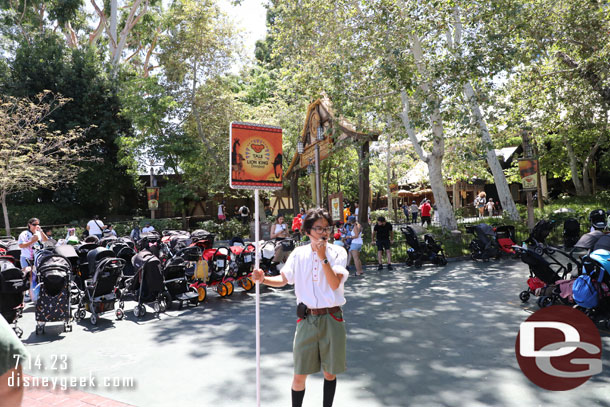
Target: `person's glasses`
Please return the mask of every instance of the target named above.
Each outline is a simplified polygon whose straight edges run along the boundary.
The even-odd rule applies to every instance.
[[[34,223],[30,225],[34,226],[38,226],[40,224],[38,223]]]
[[[315,232],[320,233],[330,233],[332,229],[332,227],[323,227],[315,226],[312,228]]]

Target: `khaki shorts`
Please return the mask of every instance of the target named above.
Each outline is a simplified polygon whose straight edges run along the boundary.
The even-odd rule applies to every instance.
[[[307,315],[307,318],[298,321],[295,334],[293,349],[294,365],[294,373],[301,375],[315,374],[321,370],[330,374],[338,374],[346,371],[346,330],[342,312],[340,311],[333,314],[317,315]]]

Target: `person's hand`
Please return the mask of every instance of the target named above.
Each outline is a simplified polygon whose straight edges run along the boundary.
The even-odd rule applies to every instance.
[[[314,245],[313,249],[315,250],[319,258],[319,259],[323,260],[326,259],[326,245],[327,241],[325,240],[320,239],[318,242],[314,243],[311,244]]]
[[[262,269],[254,269],[252,273],[252,279],[255,283],[257,282],[262,283],[262,282],[264,279],[264,273]]]
[[[31,241],[33,242],[37,242],[39,239],[38,235],[37,234],[33,234]]]

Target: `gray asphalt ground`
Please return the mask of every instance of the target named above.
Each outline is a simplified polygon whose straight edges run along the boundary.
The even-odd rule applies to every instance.
[[[538,308],[535,304],[521,304],[517,295],[526,286],[527,268],[515,259],[487,263],[453,262],[445,267],[425,266],[417,270],[398,265],[394,271],[368,269],[365,278],[350,277],[346,285],[347,303],[344,310],[348,333],[348,371],[339,376],[334,406],[453,406],[610,406],[610,361],[604,353],[604,371],[576,389],[564,392],[551,392],[538,388],[521,373],[515,357],[514,346],[520,323]],[[74,325],[74,332],[64,334],[60,325],[48,325],[44,336],[35,336],[33,306],[28,307],[20,324],[25,331],[23,339],[34,359],[39,358],[43,364],[42,370],[34,366],[25,371],[39,377],[87,377],[97,376],[96,386],[79,389],[138,406],[255,406],[255,337],[254,296],[237,287],[231,299],[220,299],[215,292],[209,292],[207,303],[197,307],[170,311],[156,318],[148,314],[140,321],[128,310],[126,320],[116,321],[113,314],[106,314],[95,327],[87,320]],[[263,288],[261,301],[262,321],[262,406],[289,406],[292,371],[292,343],[296,319],[294,294],[291,288]],[[304,406],[322,405],[322,374],[308,378]],[[135,387],[114,389],[102,386],[103,377],[134,379]],[[50,371],[52,360],[67,354],[68,371]],[[610,334],[601,329],[605,353],[610,351]],[[133,304],[128,302],[126,307],[130,311]]]

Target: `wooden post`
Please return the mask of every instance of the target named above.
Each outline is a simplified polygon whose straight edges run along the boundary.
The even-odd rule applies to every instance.
[[[359,208],[360,206],[358,221],[361,224],[368,224],[368,209],[370,205],[369,199],[370,195],[370,188],[369,179],[370,175],[369,162],[369,146],[370,142],[367,140],[360,147],[360,156],[359,187]]]
[[[299,200],[298,181],[298,170],[294,169],[291,175],[290,184],[290,188],[292,200],[294,211],[295,213],[299,212],[300,208]]]

